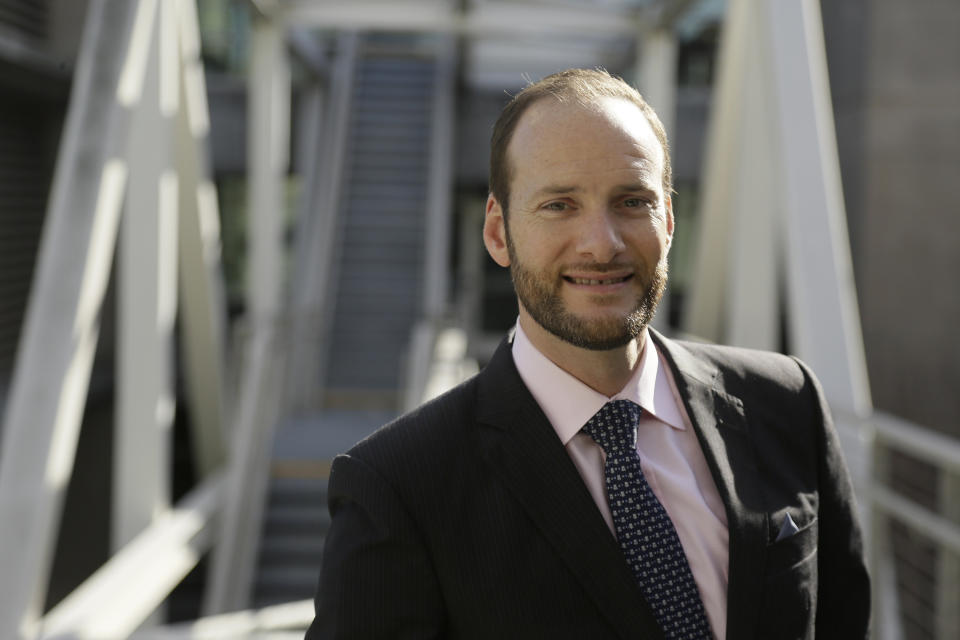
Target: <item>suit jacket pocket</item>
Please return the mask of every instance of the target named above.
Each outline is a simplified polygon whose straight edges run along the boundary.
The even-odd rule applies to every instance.
[[[817,518],[814,516],[793,535],[771,543],[767,546],[766,569],[766,575],[771,576],[789,570],[813,558],[817,552],[818,524]]]
[[[763,600],[758,622],[758,638],[777,640],[813,640],[815,632],[816,600],[818,574],[816,561],[818,524],[815,517],[793,535],[767,545]]]

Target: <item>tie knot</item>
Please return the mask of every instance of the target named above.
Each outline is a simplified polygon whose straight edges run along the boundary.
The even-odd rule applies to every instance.
[[[587,422],[582,431],[591,437],[608,455],[616,451],[636,449],[636,432],[638,423],[642,410],[640,406],[629,400],[616,400],[606,404]]]

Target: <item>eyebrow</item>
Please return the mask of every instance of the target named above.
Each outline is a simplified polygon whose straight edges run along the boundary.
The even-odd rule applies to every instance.
[[[657,189],[654,184],[646,182],[635,182],[616,186],[619,191],[638,191],[653,192]]]
[[[562,185],[547,185],[539,189],[535,195],[556,195],[581,192],[583,190],[580,186]],[[655,192],[656,189],[654,185],[644,182],[632,182],[615,186],[615,190],[623,192],[632,191],[641,191],[650,193]]]
[[[548,185],[543,187],[537,191],[538,194],[551,195],[574,193],[582,191],[581,187],[562,185]]]

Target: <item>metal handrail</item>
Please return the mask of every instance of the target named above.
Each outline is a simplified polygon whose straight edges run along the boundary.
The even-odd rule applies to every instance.
[[[956,439],[912,423],[904,419],[882,412],[875,412],[870,420],[874,435],[878,440],[894,445],[897,449],[944,469],[960,473],[960,442]]]
[[[871,511],[871,565],[874,576],[874,637],[898,639],[903,636],[900,616],[888,609],[899,604],[888,530],[890,520],[898,520],[939,546],[935,580],[934,609],[935,639],[952,640],[960,635],[960,522],[960,507],[957,498],[960,487],[960,441],[890,414],[875,412],[865,423],[873,440],[873,461],[872,482],[865,492]],[[907,454],[935,467],[940,474],[939,513],[919,504],[884,485],[888,483],[888,454],[892,451]]]
[[[46,639],[87,637],[106,638],[125,638],[141,625],[162,603],[175,586],[194,568],[203,554],[211,548],[213,541],[214,525],[223,503],[224,475],[216,472],[201,483],[168,513],[158,519],[117,553],[46,615],[40,622],[40,637]]]

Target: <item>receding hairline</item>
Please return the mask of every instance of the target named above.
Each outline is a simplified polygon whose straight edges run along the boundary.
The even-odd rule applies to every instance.
[[[512,151],[518,138],[517,134],[526,126],[531,126],[530,119],[548,110],[561,109],[569,111],[585,111],[605,119],[613,126],[621,124],[610,117],[609,112],[604,106],[605,103],[616,102],[633,107],[648,129],[656,148],[660,154],[660,185],[664,191],[663,197],[669,197],[665,182],[667,167],[667,151],[657,133],[656,128],[642,108],[632,99],[617,95],[598,95],[589,100],[564,101],[556,100],[551,102],[552,94],[544,94],[529,103],[517,119],[511,130],[508,142],[502,157],[507,169],[507,175],[512,183],[516,169]],[[635,185],[648,189],[652,186],[644,181],[642,186],[639,182]],[[507,203],[500,202],[501,206],[506,208]],[[652,161],[649,157],[643,163]]]
[[[549,76],[529,85],[511,99],[501,112],[494,127],[491,139],[490,162],[490,193],[499,202],[505,214],[508,208],[510,187],[514,172],[508,151],[519,123],[525,114],[548,97],[563,105],[576,105],[586,109],[596,110],[603,98],[619,98],[636,106],[651,128],[663,154],[662,186],[666,197],[672,192],[672,166],[669,150],[669,143],[662,123],[654,110],[636,89],[617,76],[612,75],[602,69],[569,69]]]

